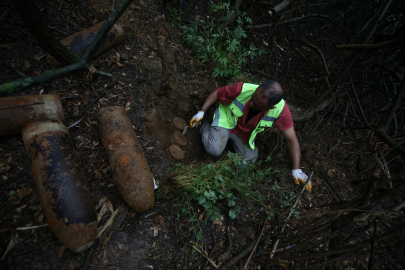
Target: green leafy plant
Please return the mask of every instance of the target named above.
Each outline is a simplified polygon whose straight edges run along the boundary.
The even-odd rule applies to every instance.
[[[212,63],[214,67],[212,73],[213,77],[226,77],[233,76],[238,77],[242,76],[242,67],[246,65],[249,58],[253,60],[256,56],[260,56],[264,51],[263,49],[258,49],[251,43],[247,48],[242,46],[242,40],[247,37],[245,27],[252,24],[252,20],[247,13],[242,12],[236,13],[236,25],[233,29],[229,29],[228,22],[233,13],[229,3],[223,3],[219,2],[216,4],[211,0],[211,10],[213,16],[202,19],[197,18],[189,25],[183,25],[179,27],[191,49],[202,62],[208,63]]]
[[[180,19],[179,14],[177,10],[178,9],[173,8],[170,12],[170,16],[169,19],[173,24],[174,26],[179,27],[181,22],[181,17]]]
[[[198,164],[194,163],[189,165],[177,164],[170,170],[166,179],[167,186],[159,189],[159,195],[177,202],[182,210],[177,213],[178,220],[182,216],[190,216],[189,221],[194,224],[201,220],[201,213],[199,220],[197,217],[196,209],[203,209],[206,217],[210,216],[214,220],[221,219],[221,214],[220,210],[216,205],[219,200],[225,201],[230,209],[228,214],[231,219],[235,219],[240,211],[240,207],[237,203],[239,198],[243,198],[254,212],[257,213],[257,209],[264,209],[270,219],[277,211],[273,209],[269,205],[265,203],[265,199],[262,194],[263,188],[259,191],[257,187],[265,182],[270,182],[272,186],[267,189],[274,191],[282,196],[280,200],[284,208],[288,203],[288,199],[294,194],[278,188],[277,182],[271,179],[275,173],[269,168],[265,170],[258,169],[262,162],[260,161],[254,164],[250,161],[242,160],[238,154],[228,153],[227,157],[213,164]],[[269,156],[266,161],[270,160]]]

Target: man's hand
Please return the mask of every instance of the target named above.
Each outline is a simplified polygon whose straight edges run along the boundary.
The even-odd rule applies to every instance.
[[[201,120],[203,119],[204,115],[204,111],[198,111],[198,112],[190,121],[190,126],[192,127],[197,126],[201,124]]]
[[[296,170],[292,170],[292,175],[295,182],[298,185],[302,183],[303,184],[305,184],[308,179],[308,176],[304,173],[303,173],[301,169],[294,169]],[[309,182],[306,187],[307,191],[310,192],[311,192],[312,187],[312,183],[310,182]]]

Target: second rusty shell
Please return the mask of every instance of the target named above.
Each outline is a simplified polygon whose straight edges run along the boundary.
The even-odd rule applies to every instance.
[[[104,108],[99,112],[101,125],[100,126],[103,144],[108,154],[110,163],[113,170],[113,176],[119,188],[120,193],[129,206],[138,212],[142,212],[150,208],[154,205],[154,195],[153,176],[151,172],[130,120],[126,112],[123,108],[116,106]]]
[[[80,56],[83,56],[86,51],[98,32],[101,28],[105,22],[102,22],[98,24],[60,40],[60,43],[66,47],[70,50],[76,53]],[[94,58],[120,43],[125,40],[125,33],[122,27],[118,24],[114,24],[114,25],[107,35],[106,39],[103,41],[97,50],[91,57]],[[61,65],[52,55],[48,55],[46,59],[49,64],[55,67],[57,67]]]
[[[85,178],[78,162],[75,158],[73,144],[70,138],[66,127],[62,122],[54,120],[41,120],[41,121],[30,123],[23,131],[23,138],[31,164],[34,179],[36,183],[37,190],[45,216],[50,228],[55,235],[67,248],[79,252],[90,247],[97,236],[97,219],[94,202],[91,198],[89,189]]]

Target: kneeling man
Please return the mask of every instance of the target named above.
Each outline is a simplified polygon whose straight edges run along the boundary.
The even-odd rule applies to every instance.
[[[250,160],[254,163],[258,156],[258,150],[255,146],[255,139],[257,134],[274,125],[282,133],[288,144],[289,152],[292,162],[292,175],[296,184],[305,183],[309,177],[300,169],[300,146],[294,130],[292,118],[290,111],[286,103],[283,99],[284,95],[284,91],[281,85],[276,81],[272,80],[268,80],[259,85],[239,82],[233,85],[225,86],[214,91],[208,96],[200,110],[190,121],[191,127],[200,124],[205,112],[211,105],[219,99],[220,104],[215,112],[212,125],[205,121],[203,121],[197,132],[197,136],[200,136],[203,146],[208,153],[214,156],[219,156],[223,151],[229,139],[236,153],[239,153],[245,159]],[[311,191],[311,183],[308,183],[307,190]]]

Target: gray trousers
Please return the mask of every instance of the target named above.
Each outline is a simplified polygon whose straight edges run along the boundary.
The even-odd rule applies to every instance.
[[[220,127],[216,127],[212,126],[207,122],[203,122],[202,127],[201,125],[202,142],[205,149],[209,154],[213,156],[217,156],[221,155],[224,150],[229,139],[231,139],[231,143],[236,153],[240,154],[244,159],[251,160],[254,164],[257,159],[258,155],[258,149],[256,146],[254,151],[250,148],[249,144],[243,144],[242,140],[235,134],[230,135],[230,130]]]

